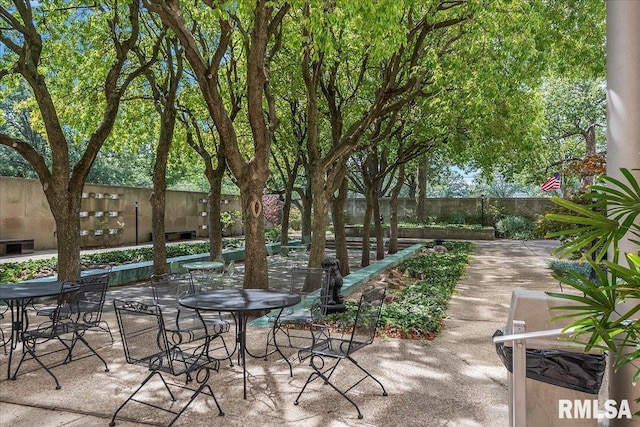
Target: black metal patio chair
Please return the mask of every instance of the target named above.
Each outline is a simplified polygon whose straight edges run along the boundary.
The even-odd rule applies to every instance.
[[[67,358],[67,362],[71,361],[73,357],[73,351],[78,342],[82,342],[85,346],[101,360],[105,366],[105,372],[109,371],[107,364],[103,357],[90,345],[85,336],[88,331],[95,330],[103,331],[108,333],[113,344],[113,336],[107,322],[102,317],[106,295],[109,284],[109,274],[97,275],[84,277],[74,282],[78,287],[74,297],[74,303],[69,306],[71,311],[71,316],[74,321],[73,327],[74,331],[72,341]]]
[[[178,298],[195,292],[194,284],[189,273],[166,273],[164,274],[151,276],[151,286],[153,293],[154,303],[162,308],[164,313],[165,329],[171,343],[175,345],[184,345],[188,343],[199,345],[198,341],[205,340],[211,356],[218,350],[224,350],[224,357],[215,357],[220,360],[229,359],[231,362],[231,355],[226,344],[223,334],[229,332],[231,324],[216,313],[208,313],[204,315],[198,311],[178,306]],[[213,341],[219,339],[221,343],[219,346],[212,345]]]
[[[82,318],[85,312],[83,307],[84,299],[81,287],[75,282],[63,282],[57,298],[57,304],[47,321],[41,323],[34,328],[25,330],[21,334],[23,345],[23,354],[11,379],[15,379],[24,361],[27,360],[27,356],[34,360],[55,380],[57,390],[61,388],[59,381],[50,368],[72,362],[72,352],[77,342],[81,342],[96,356],[101,360],[105,367],[105,373],[109,370],[106,362],[86,340],[83,335],[86,330]],[[42,360],[44,356],[55,353],[63,350],[67,353],[63,361],[49,366]],[[47,344],[53,341],[61,343],[63,347],[52,350]],[[44,352],[39,349],[46,348]]]
[[[137,301],[129,301],[114,299],[114,307],[127,363],[142,366],[151,371],[136,390],[123,402],[115,412],[109,425],[114,427],[117,414],[131,401],[152,407],[175,415],[169,424],[170,427],[201,393],[212,397],[217,407],[219,416],[224,415],[211,387],[208,383],[212,369],[217,371],[219,367],[219,361],[208,357],[205,344],[185,351],[179,346],[170,343],[165,326],[165,321],[160,306]],[[143,401],[135,397],[155,375],[160,379],[172,402],[176,399],[162,373],[175,377],[186,375],[188,385],[190,378],[194,378],[198,386],[194,388],[179,384],[171,384],[175,387],[193,392],[189,400],[184,406],[177,408],[172,404],[168,407],[161,406],[150,399],[158,398],[158,393],[154,392],[150,398]]]
[[[224,288],[232,288],[240,284],[240,280],[236,274],[235,260],[231,260],[225,264],[223,256],[215,259],[224,264],[222,269],[218,271],[206,272],[191,272],[191,277],[194,284],[199,283],[195,290],[202,292],[209,290]]]
[[[356,408],[359,420],[364,418],[357,404],[346,394],[348,392],[367,378],[372,378],[382,389],[382,396],[387,396],[387,392],[381,382],[365,369],[353,358],[353,354],[359,350],[373,343],[375,336],[386,291],[383,287],[364,291],[360,299],[354,323],[350,334],[339,338],[331,337],[315,342],[313,346],[299,351],[301,360],[310,357],[310,365],[313,369],[293,404],[298,405],[301,396],[311,382],[319,378],[334,389]],[[342,360],[348,361],[366,375],[344,390],[339,389],[331,380],[332,376]],[[326,359],[332,359],[336,362],[330,366]]]
[[[78,332],[85,332],[89,330],[98,330],[108,333],[112,344],[114,341],[112,332],[107,321],[102,318],[104,305],[106,296],[109,286],[110,274],[93,275],[80,278],[75,282],[80,286],[79,291],[79,310],[81,314],[78,320]]]
[[[278,315],[268,317],[273,325],[267,336],[266,355],[272,354],[275,349],[269,353],[269,347],[292,348],[300,349],[312,346],[314,342],[322,337],[327,337],[328,330],[323,323],[324,309],[323,298],[325,302],[328,295],[323,289],[327,284],[327,273],[321,268],[295,266],[291,268],[289,290],[301,296],[303,302],[297,306],[284,308]]]
[[[108,322],[102,319],[103,308],[107,291],[109,286],[110,274],[110,269],[104,273],[91,275],[82,277],[75,282],[79,287],[80,296],[79,294],[78,308],[82,313],[80,320],[82,321],[81,329],[85,332],[89,330],[98,330],[108,333],[112,344],[114,341],[113,335],[109,326]],[[39,316],[51,316],[56,309],[55,305],[54,307],[46,307],[37,309],[36,314]],[[67,311],[70,308],[66,307]]]

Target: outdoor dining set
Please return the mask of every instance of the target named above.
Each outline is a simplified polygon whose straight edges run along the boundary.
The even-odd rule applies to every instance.
[[[54,382],[57,390],[64,386],[56,375],[56,367],[76,361],[79,343],[86,349],[82,358],[95,356],[100,361],[100,368],[109,373],[108,361],[100,354],[100,347],[92,343],[93,332],[107,334],[113,346],[116,325],[110,325],[103,316],[105,306],[113,306],[126,362],[146,368],[149,374],[114,413],[110,425],[114,425],[128,405],[141,404],[172,414],[171,426],[201,393],[214,401],[219,416],[224,416],[224,405],[214,393],[215,373],[224,365],[237,363],[242,370],[243,398],[247,399],[247,356],[267,360],[272,355],[280,356],[289,366],[289,375],[293,376],[292,364],[284,350],[291,349],[300,361],[308,361],[312,370],[293,403],[297,405],[309,384],[317,379],[334,389],[353,405],[359,418],[363,417],[358,406],[346,393],[366,378],[370,378],[380,386],[383,396],[388,394],[379,381],[353,359],[353,353],[373,342],[385,295],[385,288],[372,288],[363,292],[357,304],[356,314],[348,324],[340,313],[346,309],[340,292],[341,277],[333,259],[323,263],[323,268],[313,268],[300,265],[287,266],[289,281],[288,289],[243,289],[234,271],[234,261],[219,260],[170,266],[173,272],[149,277],[149,297],[120,293],[107,303],[110,271],[85,275],[74,281],[34,281],[0,285],[0,342],[7,365],[6,380],[19,380],[21,368],[34,360]],[[162,405],[144,398],[143,388],[154,379],[160,382],[168,400],[175,401],[174,388],[189,389],[190,399],[178,407],[174,404]],[[330,380],[341,361],[351,362],[364,376],[346,390],[341,390]],[[247,329],[249,320],[264,315],[270,328],[265,329],[264,351],[247,347]],[[164,377],[175,377],[168,383]]]

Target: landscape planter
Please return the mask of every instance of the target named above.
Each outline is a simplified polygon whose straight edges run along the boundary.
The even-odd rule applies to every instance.
[[[400,227],[398,230],[398,238],[429,239],[460,240],[495,240],[495,231],[494,227],[485,227],[477,229],[453,228],[455,227],[447,228],[411,227]],[[363,233],[363,226],[345,226],[345,232],[347,237],[362,237]],[[389,228],[385,226],[384,231],[385,236],[389,236]]]

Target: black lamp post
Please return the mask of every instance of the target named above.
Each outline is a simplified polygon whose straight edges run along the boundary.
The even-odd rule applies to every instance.
[[[481,199],[481,226],[484,227],[484,219],[485,201],[485,195],[483,194],[482,193],[480,197]]]
[[[137,247],[138,243],[138,213],[139,203],[137,200],[135,203],[134,201],[135,211],[135,244]]]

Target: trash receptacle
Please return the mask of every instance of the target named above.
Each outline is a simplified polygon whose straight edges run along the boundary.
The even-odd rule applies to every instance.
[[[576,427],[596,426],[598,418],[597,401],[605,370],[606,358],[601,352],[584,353],[582,344],[560,339],[556,336],[527,338],[526,343],[526,416],[527,427],[549,426]],[[527,332],[547,331],[565,327],[571,321],[567,319],[551,322],[551,318],[563,314],[561,310],[550,310],[550,307],[571,305],[571,301],[551,297],[541,291],[514,290],[512,296],[511,305],[506,327],[503,331],[497,331],[494,336],[512,334],[513,321],[523,321]],[[512,375],[512,342],[496,343],[496,351],[509,372],[509,406],[511,427],[521,427],[513,425],[513,381],[520,381]]]

